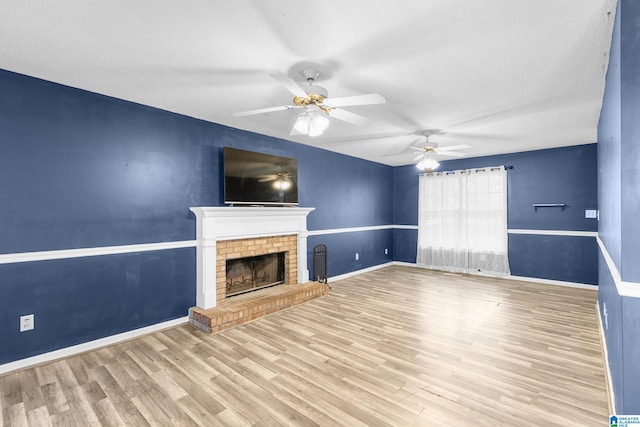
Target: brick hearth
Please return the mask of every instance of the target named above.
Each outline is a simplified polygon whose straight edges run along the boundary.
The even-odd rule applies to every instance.
[[[244,294],[225,299],[217,307],[209,309],[191,308],[189,312],[190,323],[207,333],[211,334],[252,321],[325,295],[328,293],[328,285],[315,282],[310,282],[305,284],[281,285]]]

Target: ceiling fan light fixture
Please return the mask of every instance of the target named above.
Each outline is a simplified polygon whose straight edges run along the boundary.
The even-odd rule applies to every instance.
[[[309,127],[309,136],[317,136],[322,134],[327,128],[329,124],[329,119],[322,114],[316,112],[310,122]]]
[[[438,168],[440,164],[434,159],[430,156],[425,156],[420,162],[416,164],[416,168],[423,170],[432,171]]]
[[[329,119],[316,111],[310,110],[306,110],[299,115],[294,125],[294,129],[301,134],[308,135],[312,137],[321,135],[327,128],[329,124]]]
[[[294,127],[295,131],[301,134],[308,134],[309,124],[310,122],[310,118],[307,112],[302,112],[298,117],[294,125]]]

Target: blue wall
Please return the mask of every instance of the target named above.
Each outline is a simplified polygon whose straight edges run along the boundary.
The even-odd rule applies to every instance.
[[[640,112],[640,5],[637,1],[621,0],[618,6],[612,41],[605,93],[598,131],[598,171],[600,216],[599,237],[614,265],[610,269],[602,252],[599,258],[600,281],[599,292],[599,305],[604,327],[611,375],[616,402],[616,412],[620,414],[640,414],[640,365],[637,358],[640,353],[640,298],[620,295],[614,278],[616,274],[640,295],[640,264],[637,259],[640,248],[640,226],[637,221],[640,206],[640,126],[637,119]]]
[[[298,158],[299,164],[300,206],[317,208],[308,217],[309,230],[318,230],[392,224],[393,210],[391,205],[393,168],[331,152],[247,132],[0,70],[0,235],[0,254],[195,240],[195,218],[188,208],[192,206],[216,206],[222,204],[222,147],[227,146]],[[188,248],[0,265],[0,343],[0,364],[187,315],[187,309],[195,304],[195,248]],[[391,230],[381,230],[310,237],[310,245],[323,241],[329,246],[328,269],[332,276],[390,261],[393,243]],[[18,333],[19,315],[35,313],[35,331]],[[345,256],[359,251],[360,259]]]
[[[383,229],[364,232],[348,233],[348,244],[344,243],[345,237],[343,233],[312,236],[308,237],[308,264],[310,271],[310,277],[313,277],[313,246],[320,243],[327,244],[328,259],[327,274],[329,278],[392,261],[393,248],[392,229]],[[389,254],[384,254],[387,248]],[[359,259],[355,259],[356,252]]]
[[[585,218],[585,209],[597,209],[597,144],[584,145],[493,156],[454,160],[441,162],[440,171],[463,169],[502,165],[514,167],[508,171],[508,229],[583,231],[597,231],[597,220]],[[547,236],[523,234],[509,234],[509,261],[512,275],[589,284],[598,284],[597,255],[597,243],[593,237],[571,236]],[[420,171],[413,166],[394,168],[394,223],[417,225],[418,178]],[[397,260],[415,262],[417,230],[394,230],[394,254],[402,254],[402,258],[395,256]],[[568,206],[563,210],[559,208],[541,208],[536,211],[533,207],[534,203],[564,203]],[[413,232],[414,239],[407,238]]]
[[[0,254],[163,242],[186,241],[195,239],[195,220],[188,207],[222,205],[222,147],[227,146],[294,157],[299,161],[300,206],[317,208],[309,215],[309,230],[319,232],[308,238],[309,270],[313,268],[311,253],[315,243],[328,244],[328,275],[335,276],[396,260],[415,263],[417,231],[400,228],[329,234],[323,234],[322,230],[395,224],[413,226],[417,225],[418,170],[412,166],[395,168],[215,124],[0,70],[0,193]],[[11,344],[0,346],[0,364],[183,316],[195,302],[195,248],[186,248],[0,265],[0,342]],[[443,170],[506,164],[514,166],[509,172],[509,228],[595,231],[595,220],[584,220],[584,209],[596,209],[596,145],[443,162]],[[511,235],[511,268],[514,275],[597,284],[596,247],[592,239],[580,237]],[[18,333],[18,316],[35,312],[35,331]],[[569,204],[566,210],[532,210],[531,203],[558,202]],[[614,200],[606,209],[621,211],[619,199],[605,191],[601,199]],[[611,322],[624,310],[625,304],[612,302]],[[614,142],[604,156],[622,162],[614,152],[621,147]],[[600,172],[599,179],[608,185],[617,181]]]
[[[640,6],[639,2],[622,1],[621,6],[621,46],[622,64],[620,68],[621,112],[621,173],[623,178],[621,182],[621,221],[622,225],[621,272],[626,281],[640,282],[640,264],[637,257],[640,252],[640,222],[638,218],[640,206],[640,128],[638,121],[640,114],[640,32],[638,28],[640,21]]]
[[[393,173],[393,218],[394,224],[401,226],[417,226],[418,202],[418,169],[413,166],[395,167]],[[417,230],[413,229],[407,229],[397,228],[393,230],[394,261],[416,263],[417,241]]]

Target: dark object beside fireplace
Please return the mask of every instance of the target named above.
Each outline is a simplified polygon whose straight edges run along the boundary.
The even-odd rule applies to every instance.
[[[325,244],[319,244],[314,247],[313,252],[314,256],[313,277],[315,281],[326,284],[328,283],[327,270],[327,248]]]
[[[280,284],[285,283],[285,252],[235,259],[228,259],[226,262],[226,297],[236,295]]]

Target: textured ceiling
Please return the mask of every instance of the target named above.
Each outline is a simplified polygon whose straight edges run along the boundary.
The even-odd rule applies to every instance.
[[[0,68],[144,104],[241,129],[311,145],[391,165],[408,164],[413,157],[406,147],[422,140],[413,133],[427,128],[443,131],[429,139],[442,147],[468,143],[467,156],[480,156],[595,142],[616,6],[616,0],[428,0],[404,0],[400,2],[373,0],[326,0],[322,2],[246,0],[198,0],[186,2],[174,0],[72,0],[57,2],[40,0],[0,1]],[[321,137],[289,136],[299,109],[239,118],[231,116],[234,112],[290,104],[293,96],[269,75],[280,72],[302,81],[301,69],[313,63],[321,73],[317,83],[327,89],[331,98],[378,92],[386,98],[387,104],[343,108],[374,120],[362,128],[334,119]]]

